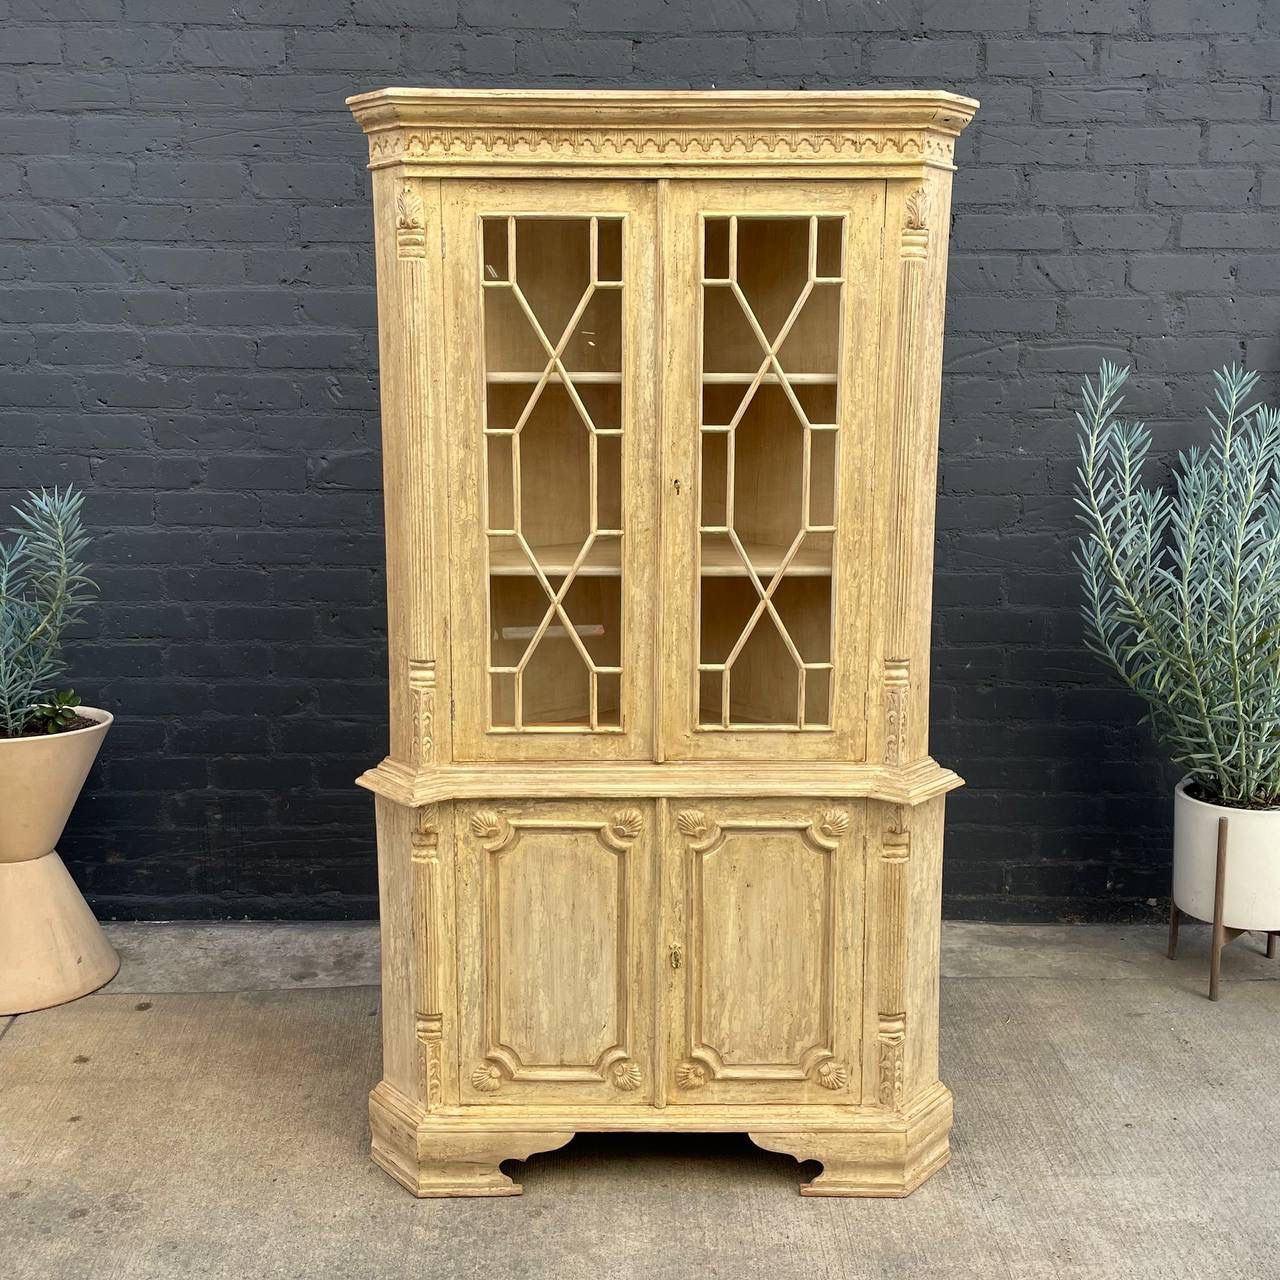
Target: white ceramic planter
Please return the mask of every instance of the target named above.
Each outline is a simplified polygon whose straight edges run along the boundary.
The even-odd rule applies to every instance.
[[[1174,792],[1174,855],[1173,900],[1178,910],[1204,921],[1213,920],[1217,855],[1218,820],[1228,818],[1228,835],[1223,918],[1226,929],[1269,932],[1280,930],[1280,810],[1248,810],[1215,805],[1194,799],[1185,793],[1189,779],[1183,778]]]
[[[0,1015],[22,1013],[63,1003],[97,989],[116,974],[120,961],[54,849],[112,720],[110,712],[82,706],[79,713],[98,722],[91,727],[60,734],[0,740]]]

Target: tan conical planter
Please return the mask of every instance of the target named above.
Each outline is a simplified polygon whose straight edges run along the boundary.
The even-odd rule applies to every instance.
[[[119,959],[54,849],[113,718],[107,711],[82,706],[79,713],[99,722],[92,727],[59,734],[0,740],[0,1015],[23,1013],[60,1004],[91,992],[110,980],[118,970]]]

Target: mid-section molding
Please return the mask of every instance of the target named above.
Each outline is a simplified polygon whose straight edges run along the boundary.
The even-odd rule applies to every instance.
[[[419,173],[442,174],[463,166],[469,176],[518,173],[522,169],[639,177],[707,168],[711,173],[803,166],[833,173],[856,168],[876,170],[878,176],[904,176],[927,167],[953,168],[954,141],[978,107],[976,100],[941,91],[731,92],[653,91],[473,90],[389,88],[348,98],[347,103],[369,138],[371,168],[398,164]]]
[[[357,784],[400,805],[417,806],[454,799],[526,799],[551,795],[562,798],[814,797],[863,798],[908,806],[923,804],[964,784],[958,775],[927,757],[900,768],[871,764],[791,762],[589,763],[545,763],[459,764],[416,770],[390,758],[358,777]]]

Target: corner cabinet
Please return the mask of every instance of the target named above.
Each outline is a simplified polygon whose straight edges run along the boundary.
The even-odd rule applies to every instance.
[[[937,1077],[938,959],[943,796],[961,781],[927,755],[928,651],[940,360],[953,143],[978,104],[944,92],[752,93],[387,90],[349,99],[369,140],[377,256],[390,641],[390,755],[359,781],[376,794],[383,953],[384,1077],[371,1096],[373,1159],[418,1196],[516,1194],[498,1164],[562,1145],[578,1130],[746,1130],[759,1145],[823,1164],[807,1195],[904,1195],[947,1161],[952,1099]]]

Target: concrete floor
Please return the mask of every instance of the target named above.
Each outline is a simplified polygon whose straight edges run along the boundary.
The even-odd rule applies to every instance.
[[[376,936],[368,926],[136,925],[110,928],[124,959],[121,975],[103,992],[55,1010],[0,1021],[0,1228],[6,1280],[138,1280],[142,1277],[547,1278],[855,1278],[1254,1277],[1280,1276],[1280,965],[1261,958],[1257,940],[1241,939],[1225,955],[1223,1001],[1206,1001],[1207,933],[1188,927],[1178,962],[1163,959],[1163,931],[1148,928],[948,926],[944,935],[943,1062],[958,1110],[952,1165],[906,1201],[801,1200],[797,1164],[736,1137],[581,1137],[520,1167],[521,1200],[416,1202],[368,1162],[364,1101],[378,1074]]]

